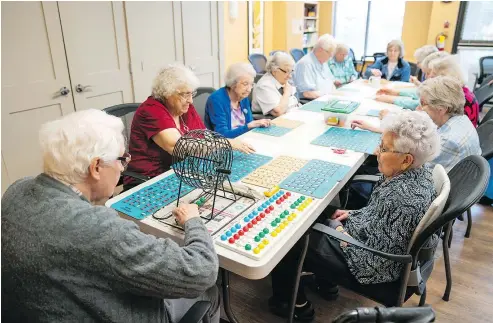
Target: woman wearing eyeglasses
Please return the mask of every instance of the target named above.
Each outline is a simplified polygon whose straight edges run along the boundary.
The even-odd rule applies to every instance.
[[[346,44],[338,43],[335,50],[335,55],[329,60],[328,64],[331,71],[335,79],[334,84],[338,87],[351,82],[358,78],[358,73],[355,69],[355,67],[352,59],[349,55],[349,48]]]
[[[318,220],[338,231],[350,236],[374,249],[393,254],[405,254],[414,231],[436,196],[431,169],[422,165],[433,159],[440,147],[440,141],[435,124],[428,115],[414,111],[407,111],[397,115],[393,115],[384,121],[380,147],[376,153],[381,178],[375,187],[367,206],[357,210],[343,210],[327,209]],[[338,297],[338,289],[334,282],[339,281],[346,281],[351,284],[367,285],[397,281],[403,269],[403,264],[385,259],[365,250],[339,242],[322,233],[310,232],[309,246],[304,263],[304,270],[315,273],[319,295],[326,299],[333,300]],[[273,297],[269,298],[269,307],[274,314],[286,317],[288,313],[288,304],[292,294],[294,279],[302,247],[299,241],[281,261],[272,272]],[[300,321],[309,321],[314,318],[314,309],[304,293],[303,282],[301,280],[296,301],[295,318]]]
[[[250,63],[235,63],[228,68],[225,79],[226,86],[217,90],[209,96],[206,105],[205,122],[208,128],[221,134],[227,138],[235,138],[257,127],[270,127],[270,120],[266,119],[258,120],[253,121],[249,98],[248,97],[252,89],[256,72]]]
[[[194,90],[199,86],[199,81],[196,75],[189,69],[182,65],[173,65],[161,70],[153,82],[152,95],[144,102],[137,109],[133,118],[129,143],[129,149],[132,159],[128,166],[128,171],[150,177],[155,177],[169,170],[171,165],[173,149],[179,138],[190,130],[205,129],[205,126],[193,105]],[[230,141],[233,148],[247,153],[253,151],[252,147],[237,140]],[[124,176],[124,190],[130,189],[140,183],[131,177]]]
[[[288,54],[284,52],[276,52],[270,59],[266,66],[266,74],[262,76],[255,86],[253,93],[252,111],[276,117],[284,114],[294,108],[298,107],[299,103],[295,95],[296,91],[295,87],[289,83],[292,77],[293,70],[295,63],[292,57]]]

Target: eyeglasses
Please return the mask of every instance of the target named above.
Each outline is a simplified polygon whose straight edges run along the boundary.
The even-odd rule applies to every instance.
[[[283,70],[285,69],[277,68],[284,73],[289,75],[293,74],[293,70],[289,71],[290,72]]]
[[[131,160],[131,155],[128,153],[124,153],[122,157],[118,157],[117,160],[121,162],[122,167],[125,169],[127,168],[129,163]]]
[[[407,154],[407,153],[396,151],[390,150],[383,147],[383,143],[381,143],[378,148],[378,151],[380,154],[385,153],[392,153]]]
[[[197,91],[193,91],[191,92],[180,92],[178,93],[181,98],[185,100],[193,98],[195,98],[197,94]]]

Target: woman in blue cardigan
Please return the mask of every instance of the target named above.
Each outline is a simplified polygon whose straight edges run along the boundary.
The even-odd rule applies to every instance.
[[[205,123],[208,128],[221,134],[227,138],[235,138],[245,133],[251,129],[259,127],[270,127],[270,120],[266,119],[253,121],[250,103],[248,96],[252,89],[256,73],[253,67],[248,63],[237,63],[230,66],[226,74],[225,87],[219,89],[210,95],[206,104],[205,119]]]
[[[411,70],[409,63],[403,59],[404,51],[403,43],[399,40],[393,40],[387,44],[387,56],[382,59],[378,60],[372,65],[367,68],[364,75],[366,79],[372,76],[379,76],[390,81],[396,81],[409,82],[410,78]]]

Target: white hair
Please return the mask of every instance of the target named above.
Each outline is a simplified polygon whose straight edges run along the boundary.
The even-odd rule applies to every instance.
[[[400,152],[411,154],[414,158],[412,167],[419,167],[435,158],[438,154],[440,150],[440,138],[438,133],[436,124],[432,120],[424,111],[404,111],[397,114],[390,114],[382,120],[382,127],[384,131],[393,133],[396,137],[393,142],[394,150]]]
[[[438,50],[437,47],[433,45],[426,45],[417,49],[414,54],[414,58],[416,59],[416,63],[418,64],[422,63],[425,58],[429,55],[439,51]]]
[[[230,65],[226,73],[225,80],[226,87],[232,88],[237,82],[240,77],[247,76],[251,76],[253,79],[256,75],[256,72],[252,65],[248,63],[244,62],[241,62]]]
[[[314,49],[322,48],[322,49],[330,52],[334,52],[337,44],[333,36],[328,34],[323,34],[325,35],[320,36],[317,41]]]
[[[189,88],[194,90],[200,86],[200,82],[196,75],[191,70],[180,63],[176,63],[162,69],[158,73],[153,82],[152,89],[152,96],[156,99],[163,101],[170,96],[178,92],[180,88]]]
[[[440,108],[445,108],[450,116],[459,115],[463,115],[464,113],[465,96],[462,87],[463,86],[457,78],[449,76],[439,76],[428,79],[419,86],[418,91],[421,100],[431,108],[436,109]]]
[[[398,48],[399,50],[399,57],[401,57],[401,59],[404,55],[404,45],[402,41],[400,40],[393,40],[389,42],[387,46],[387,52],[392,48]]]
[[[465,80],[462,71],[458,62],[458,57],[455,55],[449,55],[440,59],[436,59],[429,63],[429,68],[434,76],[450,76],[456,78],[463,85],[465,84]]]
[[[439,52],[432,53],[425,57],[421,63],[421,65],[422,69],[426,69],[426,70],[430,69],[429,65],[434,61],[438,59],[441,59],[450,55],[448,52],[442,51],[437,51]]]
[[[337,43],[335,50],[335,53],[344,52],[349,53],[349,48],[346,44],[342,43]]]
[[[293,58],[288,54],[284,52],[279,52],[279,51],[269,58],[269,60],[266,66],[266,72],[271,73],[274,71],[278,70],[281,66],[287,65],[291,66],[291,68],[294,66],[295,62]]]
[[[124,125],[120,118],[110,115],[100,110],[90,109],[73,113],[56,120],[45,123],[41,128],[39,136],[43,160],[44,173],[69,184],[81,183],[86,179],[91,161],[95,158],[99,158],[104,162],[109,162],[119,157],[125,144],[123,133]]]

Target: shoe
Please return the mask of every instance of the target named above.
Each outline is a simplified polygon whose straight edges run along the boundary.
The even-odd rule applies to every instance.
[[[294,313],[294,320],[302,322],[311,322],[315,316],[315,312],[312,305],[310,301],[306,301],[308,302],[302,307],[296,307]],[[283,302],[279,301],[272,296],[268,301],[269,308],[272,313],[283,318],[287,318],[289,314],[289,306],[288,302]]]
[[[322,298],[327,301],[332,301],[337,300],[337,299],[339,295],[339,291],[337,286],[331,287],[323,287],[319,285],[315,285],[315,292]]]

